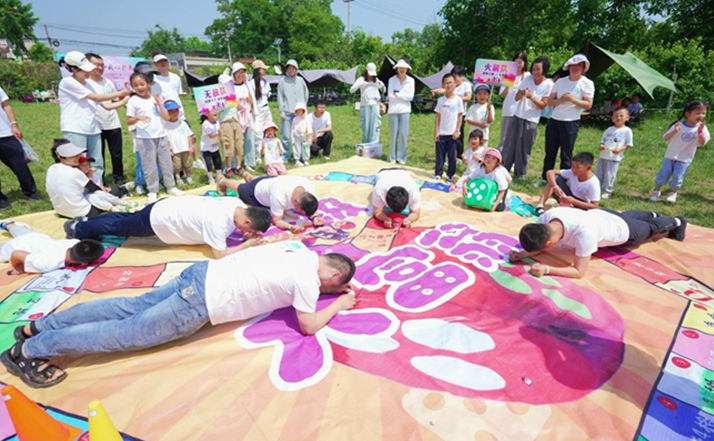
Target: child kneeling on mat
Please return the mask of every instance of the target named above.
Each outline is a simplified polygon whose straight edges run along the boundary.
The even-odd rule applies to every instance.
[[[485,151],[484,156],[483,163],[473,171],[466,181],[468,182],[474,179],[483,179],[495,181],[498,188],[497,198],[489,211],[494,211],[501,212],[505,210],[506,205],[507,191],[509,184],[509,174],[507,170],[501,166],[502,158],[500,150],[490,148]],[[463,185],[462,194],[466,199],[468,191],[468,185]]]

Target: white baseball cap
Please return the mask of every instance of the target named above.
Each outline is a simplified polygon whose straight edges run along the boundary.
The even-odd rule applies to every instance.
[[[162,60],[167,60],[168,62],[168,58],[164,55],[162,54],[158,54],[153,57],[153,62],[156,63]]]
[[[406,68],[410,70],[411,70],[411,66],[405,61],[402,59],[400,59],[394,66],[394,70],[395,70],[399,68]]]
[[[97,67],[92,63],[91,63],[83,53],[76,51],[72,51],[67,53],[64,59],[65,63],[69,66],[76,67],[84,71],[89,72],[93,71]]]
[[[563,68],[563,70],[569,70],[570,65],[576,65],[581,63],[585,63],[584,73],[588,71],[590,67],[590,63],[586,56],[582,54],[577,54],[569,59],[565,64]]]
[[[235,74],[237,71],[242,70],[247,70],[245,66],[240,62],[237,62],[232,65],[232,74]]]
[[[373,63],[368,63],[366,66],[366,70],[368,74],[369,75],[373,76],[377,76],[376,67],[377,66]]]
[[[286,70],[288,66],[293,66],[297,69],[299,69],[298,67],[298,63],[293,59],[289,59],[286,65]]]
[[[67,158],[79,155],[83,153],[88,149],[80,147],[68,142],[59,146],[55,150],[56,154],[63,157]]]

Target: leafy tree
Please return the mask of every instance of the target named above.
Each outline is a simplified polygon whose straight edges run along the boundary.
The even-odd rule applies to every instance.
[[[16,54],[21,55],[28,55],[29,52],[24,43],[24,40],[29,40],[38,41],[32,29],[39,19],[34,15],[31,4],[24,4],[19,0],[0,0],[0,38],[7,39]]]
[[[33,45],[29,50],[29,56],[32,61],[39,62],[53,62],[53,52],[47,45],[38,42]]]
[[[404,55],[408,55],[410,59],[410,63],[415,73],[422,75],[429,75],[441,69],[448,60],[444,55],[444,45],[445,43],[441,25],[437,24],[428,24],[420,31],[418,31],[408,28],[401,32],[397,32],[392,35],[392,43],[385,46],[385,51],[393,57],[400,57]]]
[[[136,57],[150,57],[157,53],[175,53],[184,51],[186,41],[175,26],[172,30],[164,29],[157,24],[154,29],[148,31],[148,37],[142,42],[141,46],[131,51],[131,56]]]
[[[652,0],[649,4],[647,9],[649,13],[667,17],[670,25],[669,39],[666,41],[675,42],[683,38],[693,39],[700,38],[702,47],[708,50],[714,50],[714,6],[710,0]]]
[[[196,36],[189,36],[185,41],[183,50],[186,51],[188,50],[205,51],[211,52],[213,47],[211,42],[205,41],[200,39]]]

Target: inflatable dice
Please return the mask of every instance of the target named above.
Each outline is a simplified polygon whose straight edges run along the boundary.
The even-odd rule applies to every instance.
[[[466,184],[467,192],[463,202],[468,206],[484,210],[491,210],[498,196],[498,186],[496,182],[492,180],[482,179],[473,179]]]

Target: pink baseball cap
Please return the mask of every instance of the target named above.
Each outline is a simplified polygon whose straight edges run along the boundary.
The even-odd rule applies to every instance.
[[[484,158],[489,155],[490,155],[498,159],[500,164],[502,161],[502,157],[501,152],[497,149],[492,148],[488,148],[485,152],[484,154]]]

